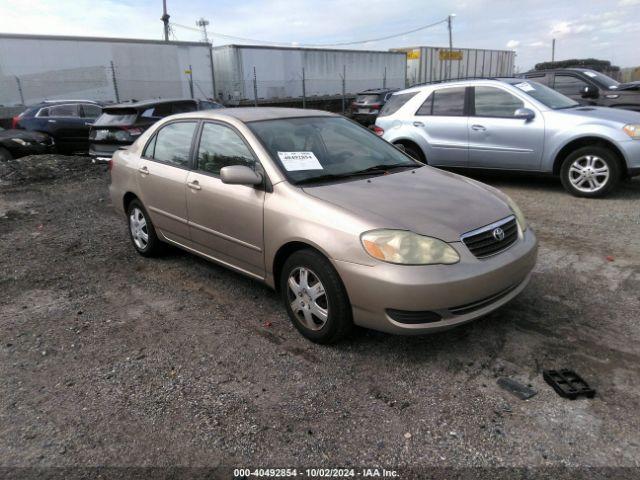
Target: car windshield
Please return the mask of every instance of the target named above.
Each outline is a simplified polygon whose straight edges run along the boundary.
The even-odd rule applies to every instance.
[[[564,95],[550,88],[539,83],[528,80],[515,79],[509,82],[514,86],[544,105],[554,110],[570,108],[578,106],[579,103]]]
[[[594,80],[602,88],[615,90],[619,87],[620,83],[614,79],[602,73],[596,71],[590,70],[585,70],[583,73]]]
[[[406,168],[417,168],[421,165],[387,142],[366,129],[344,118],[338,117],[305,117],[248,122],[248,126],[261,141],[288,179],[295,184],[329,181],[361,175],[379,175]]]

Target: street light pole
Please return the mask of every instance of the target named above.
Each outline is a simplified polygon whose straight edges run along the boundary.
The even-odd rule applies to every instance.
[[[212,48],[213,46],[209,40],[207,30],[207,26],[211,23],[202,17],[196,21],[196,25],[202,28],[204,37],[204,41],[209,45],[209,52],[211,73],[212,89],[212,100],[216,101],[216,88],[215,81],[214,64]]]
[[[166,0],[163,0],[163,14],[161,18],[162,21],[164,25],[164,39],[167,43],[169,40],[169,20],[170,16],[167,12],[167,5]]]

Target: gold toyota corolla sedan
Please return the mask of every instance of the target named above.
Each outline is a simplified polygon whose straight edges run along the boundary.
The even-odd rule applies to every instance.
[[[132,243],[140,255],[156,256],[165,244],[174,245],[263,282],[279,291],[294,326],[307,338],[318,343],[333,343],[343,338],[354,324],[395,334],[418,334],[445,329],[471,321],[498,308],[519,294],[528,283],[537,255],[537,239],[515,203],[498,190],[467,178],[423,165],[366,129],[338,115],[320,111],[277,108],[238,108],[187,113],[169,117],[151,127],[129,149],[117,151],[110,162],[111,176],[110,194],[115,207],[126,215]]]

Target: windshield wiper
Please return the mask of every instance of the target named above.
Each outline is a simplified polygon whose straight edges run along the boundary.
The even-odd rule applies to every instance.
[[[418,168],[420,165],[414,165],[403,163],[397,164],[385,164],[375,165],[362,170],[357,171],[349,173],[348,175],[351,176],[365,175],[375,173],[385,173],[392,169],[401,168]]]
[[[297,181],[296,184],[312,183],[326,181],[349,178],[358,176],[373,175],[379,173],[384,174],[388,172],[389,170],[399,168],[420,168],[422,165],[416,165],[406,164],[394,164],[388,165],[384,164],[372,166],[362,170],[337,174],[326,174]]]

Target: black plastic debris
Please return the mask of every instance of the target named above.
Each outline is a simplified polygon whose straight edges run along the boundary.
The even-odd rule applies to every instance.
[[[526,400],[536,395],[537,391],[515,380],[505,377],[500,377],[497,381],[498,386],[507,391],[511,393],[517,397],[522,400]]]
[[[584,396],[588,398],[593,398],[596,392],[576,373],[574,371],[566,369],[559,370],[543,370],[543,378],[560,396],[574,400],[579,396]]]

